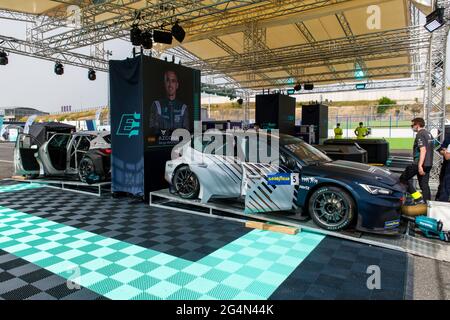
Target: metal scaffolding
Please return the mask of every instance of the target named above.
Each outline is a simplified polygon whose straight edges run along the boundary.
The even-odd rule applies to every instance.
[[[426,79],[424,94],[424,110],[427,127],[433,134],[435,138],[442,142],[445,136],[446,102],[446,57],[447,41],[450,28],[450,2],[447,0],[440,0],[435,2],[439,7],[445,9],[444,14],[446,21],[445,25],[432,33],[431,41],[429,46]],[[439,154],[436,148],[434,159],[434,165],[431,174],[431,178],[435,180],[439,180],[439,171],[442,158]]]
[[[411,13],[410,27],[356,35],[352,31],[344,10],[363,8],[372,2],[368,0],[282,0],[249,0],[179,1],[169,0],[153,1],[131,0],[108,0],[97,2],[78,0],[55,0],[59,5],[41,15],[32,15],[0,10],[0,16],[28,22],[27,40],[7,38],[0,46],[13,52],[85,67],[103,71],[107,69],[108,52],[102,47],[106,40],[127,37],[132,24],[136,24],[143,28],[167,28],[179,19],[187,33],[187,41],[207,39],[223,50],[227,56],[203,60],[179,46],[166,51],[181,59],[185,65],[202,70],[203,75],[222,80],[219,85],[240,90],[257,90],[261,88],[285,89],[295,82],[315,82],[319,84],[339,83],[343,86],[348,86],[347,81],[356,80],[348,66],[343,70],[342,65],[351,64],[360,67],[364,74],[364,82],[368,83],[384,76],[406,78],[414,77],[419,82],[424,76],[422,51],[429,46],[429,35],[422,26],[414,25],[419,21],[412,19],[418,12]],[[267,27],[293,24],[308,43],[278,48],[270,48],[266,42]],[[306,20],[326,16],[335,16],[345,36],[337,39],[317,41],[305,24]],[[366,62],[412,56],[409,68],[406,64],[381,67],[368,67]],[[237,32],[243,33],[243,53],[239,53],[222,40],[220,36]],[[74,53],[74,49],[91,46],[91,57]],[[308,74],[305,69],[325,67],[327,72]],[[162,48],[150,51],[153,56],[160,56],[164,53]],[[78,21],[80,25],[68,29],[72,20]],[[382,81],[381,85],[391,86],[390,81]],[[380,0],[379,4],[390,0]]]

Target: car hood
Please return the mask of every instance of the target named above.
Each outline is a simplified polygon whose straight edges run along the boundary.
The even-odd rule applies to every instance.
[[[377,185],[382,184],[390,186],[393,186],[399,183],[399,177],[398,175],[380,167],[372,166],[360,163],[340,160],[321,164],[316,167],[324,176],[332,176],[336,178],[361,182],[370,183]]]

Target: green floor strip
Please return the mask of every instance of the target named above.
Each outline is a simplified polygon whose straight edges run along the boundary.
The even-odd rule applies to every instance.
[[[304,232],[294,236],[264,231],[254,230],[198,261],[194,262],[178,258],[170,255],[95,234],[7,208],[0,207],[0,249],[22,258],[69,280],[69,285],[78,284],[110,299],[185,299],[189,300],[206,299],[239,299],[260,300],[267,299],[290,274],[314,249],[325,236]]]
[[[0,193],[11,192],[20,191],[24,190],[40,188],[45,187],[45,185],[37,183],[19,183],[17,184],[1,186],[0,187]]]

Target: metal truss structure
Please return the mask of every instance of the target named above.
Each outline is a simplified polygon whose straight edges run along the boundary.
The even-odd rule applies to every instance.
[[[16,38],[1,36],[0,34],[0,49],[3,49],[9,52],[55,62],[58,61],[70,65],[85,68],[93,68],[99,71],[108,72],[108,61],[94,56],[81,54],[70,51],[66,51],[57,49],[47,50],[47,47],[43,46],[38,43],[31,43],[25,40],[21,40]]]
[[[433,32],[429,48],[427,66],[426,80],[424,94],[424,110],[427,127],[433,134],[435,138],[442,142],[445,136],[446,102],[446,57],[447,41],[450,30],[450,2],[447,0],[440,0],[435,2],[439,7],[445,9],[446,24]],[[439,180],[439,171],[442,158],[437,151],[434,157],[434,165],[431,174],[431,178],[435,180]]]
[[[16,21],[34,23],[36,20],[37,16],[35,15],[18,12],[14,11],[2,10],[0,8],[0,19],[4,19]]]
[[[355,79],[355,69],[337,71],[329,66],[336,64],[346,64],[361,60],[367,61],[399,57],[403,57],[413,50],[417,51],[425,49],[429,46],[430,34],[421,26],[412,26],[407,28],[377,32],[369,34],[315,42],[286,47],[267,50],[259,48],[254,51],[230,55],[226,57],[214,58],[196,62],[187,62],[189,66],[202,69],[203,74],[207,75],[219,73],[233,76],[259,73],[290,70],[288,76],[271,78],[277,82],[279,89],[290,85],[289,80],[293,77],[301,82],[333,82],[337,79],[342,81]],[[403,65],[401,71],[397,65],[373,68],[369,68],[361,62],[366,78],[372,79],[377,76],[390,76],[400,78],[408,78],[414,74],[421,74],[425,72],[424,65],[418,63],[412,68],[411,64]],[[251,78],[246,81],[239,81],[242,88],[255,89],[273,87],[266,79],[255,79]],[[330,71],[318,74],[304,75],[303,70],[307,68],[322,67],[327,67]],[[249,60],[252,65],[249,69]]]
[[[127,37],[132,24],[137,24],[142,28],[166,28],[176,20],[181,20],[190,40],[208,39],[229,55],[224,57],[202,60],[181,47],[172,48],[166,52],[175,55],[187,65],[202,70],[203,75],[223,80],[220,84],[223,88],[250,92],[264,88],[284,89],[294,81],[324,84],[340,82],[342,86],[355,78],[350,69],[336,71],[335,65],[357,63],[364,73],[364,82],[368,83],[380,76],[421,79],[425,70],[419,52],[429,45],[429,36],[421,25],[361,35],[353,34],[344,12],[350,4],[353,8],[364,7],[368,1],[336,0],[318,0],[310,1],[288,0],[250,0],[176,1],[172,0],[148,1],[137,10],[132,6],[143,0],[106,0],[102,1],[80,0],[53,0],[62,4],[42,15],[36,16],[7,11],[0,11],[0,18],[9,18],[29,22],[26,40],[3,38],[0,47],[14,52],[73,65],[105,71],[107,67],[108,53],[103,47],[104,42],[111,39]],[[300,33],[308,42],[300,45],[271,49],[266,45],[266,28],[272,26],[274,18],[279,18],[275,24],[294,23]],[[315,17],[335,15],[346,37],[318,42],[302,20]],[[414,59],[408,68],[407,64],[381,67],[368,67],[366,63],[372,60],[393,58],[414,55]],[[217,36],[235,32],[243,32],[243,53],[238,53]],[[326,67],[327,72],[305,75],[305,68]],[[74,49],[90,46],[91,56],[74,53]],[[268,71],[272,72],[280,71],[287,76],[267,76]],[[393,83],[383,80],[381,84],[391,87]],[[163,53],[152,50],[152,55],[159,56]],[[246,81],[236,80],[236,76],[244,76]],[[71,25],[79,23],[79,27]],[[328,90],[334,86],[327,86]]]

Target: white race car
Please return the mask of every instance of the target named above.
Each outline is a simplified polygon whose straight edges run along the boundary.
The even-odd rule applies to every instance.
[[[178,153],[179,157],[173,160],[167,161],[165,171],[165,178],[171,186],[171,191],[186,199],[199,198],[202,204],[213,198],[245,198],[246,212],[261,212],[284,211],[298,208],[294,203],[294,193],[295,185],[298,185],[299,173],[291,173],[287,167],[278,165],[278,160],[271,163],[252,162],[244,161],[235,155],[239,154],[248,158],[246,145],[249,140],[244,140],[240,143],[229,134],[220,134],[223,142],[211,152],[208,148],[214,140],[213,136],[218,137],[218,133],[203,138],[199,137],[196,144],[196,137],[179,147]],[[288,179],[289,183],[282,185],[276,185],[269,182],[271,175],[276,179]],[[227,155],[231,149],[234,156]],[[283,173],[283,177],[278,177],[279,173]],[[296,165],[293,161],[292,166]]]

